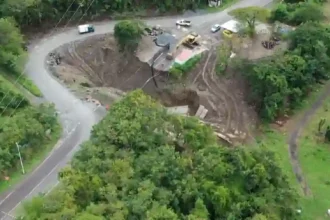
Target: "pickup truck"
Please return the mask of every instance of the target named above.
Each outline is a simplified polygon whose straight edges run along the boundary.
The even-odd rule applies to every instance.
[[[176,21],[176,25],[180,26],[189,27],[191,26],[191,21],[185,20],[184,19]]]
[[[82,34],[94,32],[95,30],[94,26],[89,24],[83,24],[85,25],[80,25],[78,26],[78,30],[79,34]]]

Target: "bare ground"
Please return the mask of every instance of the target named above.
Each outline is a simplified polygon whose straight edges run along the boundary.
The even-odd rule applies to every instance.
[[[214,48],[202,55],[202,60],[183,82],[174,82],[168,79],[167,73],[155,72],[157,81],[159,88],[156,88],[151,78],[151,70],[149,65],[141,62],[132,54],[123,54],[119,53],[113,38],[111,35],[103,35],[89,38],[84,41],[71,43],[60,48],[55,52],[60,54],[62,58],[61,64],[54,67],[54,72],[61,80],[79,93],[85,95],[91,95],[95,98],[99,98],[102,91],[102,98],[101,102],[105,104],[111,104],[114,98],[113,89],[119,97],[121,91],[128,91],[142,87],[145,92],[161,101],[166,106],[189,105],[192,115],[196,112],[199,105],[204,105],[209,111],[204,121],[211,125],[217,131],[225,135],[235,142],[241,142],[253,140],[254,130],[257,124],[257,117],[253,109],[245,101],[245,85],[239,73],[231,73],[230,76],[220,78],[215,72],[215,68],[217,60],[217,54]],[[106,97],[107,94],[113,96],[108,101]]]

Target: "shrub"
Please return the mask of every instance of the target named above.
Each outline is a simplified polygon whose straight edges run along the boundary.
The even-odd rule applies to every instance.
[[[187,61],[183,64],[174,64],[169,71],[169,72],[173,77],[177,79],[181,79],[184,75],[192,70],[200,60],[201,59],[201,55],[200,54],[198,55],[193,57]]]
[[[225,71],[227,67],[229,59],[230,59],[231,51],[230,46],[229,48],[228,44],[221,44],[218,50],[218,58],[216,66],[216,73],[219,75],[224,74]]]
[[[21,76],[19,80],[19,83],[27,90],[32,94],[35,96],[40,97],[42,97],[42,94],[38,87],[28,78],[24,76]]]
[[[118,44],[120,49],[123,51],[123,50],[130,51],[134,51],[137,47],[144,33],[144,29],[142,29],[146,26],[142,22],[134,20],[126,20],[119,22],[115,25],[114,30],[114,36]]]
[[[322,10],[318,4],[311,2],[300,2],[302,3],[290,4],[281,3],[272,11],[271,16],[271,21],[277,21],[291,25],[299,25],[306,22],[311,21],[316,22],[320,21],[324,19],[324,15],[322,11]]]

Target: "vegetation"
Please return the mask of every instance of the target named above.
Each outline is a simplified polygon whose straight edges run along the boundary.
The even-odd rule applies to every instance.
[[[326,195],[330,192],[330,186],[329,182],[325,176],[328,176],[329,170],[325,168],[330,161],[329,148],[329,143],[323,140],[330,121],[329,113],[330,99],[327,98],[323,107],[321,107],[309,121],[309,122],[302,131],[301,137],[298,141],[299,147],[299,160],[304,172],[304,175],[313,194],[313,198],[309,198],[307,197],[303,198],[301,203],[304,208],[304,219],[324,219],[324,214],[328,208],[328,199]],[[325,124],[319,133],[318,129],[318,124],[321,119],[325,119]]]
[[[248,7],[235,9],[228,13],[231,15],[240,22],[243,26],[244,32],[248,34],[252,38],[255,34],[255,30],[256,22],[266,22],[270,16],[270,12],[268,9],[260,7],[252,6]]]
[[[216,69],[215,69],[217,74],[220,75],[224,74],[227,68],[231,54],[231,50],[230,45],[229,47],[227,43],[224,43],[220,45],[218,49],[218,56],[217,60]]]
[[[122,51],[135,51],[144,33],[144,29],[145,25],[142,22],[138,21],[128,20],[124,20],[126,21],[121,21],[116,24],[114,28],[114,36],[119,46]]]
[[[309,2],[289,1],[297,5],[285,4],[289,2],[285,0],[285,3],[281,3],[272,13],[272,17],[282,18],[284,20],[274,19],[293,25],[299,25],[294,32],[289,34],[289,49],[282,55],[273,57],[267,60],[260,61],[255,64],[249,72],[247,78],[254,77],[249,80],[253,91],[253,96],[259,93],[253,100],[258,101],[257,97],[259,97],[259,106],[263,107],[263,117],[272,120],[280,114],[295,109],[306,101],[306,97],[311,95],[316,95],[315,89],[321,87],[317,84],[322,83],[329,79],[329,48],[330,44],[329,39],[330,34],[328,24],[322,24],[323,18],[322,10],[320,8],[322,5]],[[329,162],[329,144],[327,141],[327,132],[329,135],[329,98],[328,97],[325,105],[317,111],[315,115],[310,118],[308,123],[305,127],[297,142],[299,146],[298,160],[303,171],[304,176],[313,195],[310,197],[301,195],[299,199],[302,211],[300,219],[326,219],[326,212],[329,207],[327,195],[330,189],[330,184],[326,177],[329,173],[326,167]],[[287,138],[287,134],[272,130],[264,132],[262,143],[267,146],[271,146],[271,149],[276,149],[276,155],[282,159],[281,166],[284,172],[288,175],[291,186],[301,191],[301,187],[298,183],[292,171],[292,166],[288,157]],[[315,103],[310,98],[309,96],[308,101]],[[266,92],[261,95],[261,91]],[[286,130],[283,127],[281,131]],[[329,85],[327,81],[327,89]]]
[[[180,79],[185,76],[185,74],[193,70],[193,69],[197,64],[200,60],[201,59],[201,55],[200,54],[193,57],[184,63],[182,64],[175,63],[171,68],[169,71],[170,75],[176,79]]]
[[[54,114],[54,106],[50,105],[42,105],[36,108],[29,106],[27,101],[24,101],[24,106],[22,103],[16,110],[12,108],[8,108],[4,113],[10,113],[11,118],[5,114],[0,117],[1,122],[0,129],[0,138],[1,142],[0,153],[0,168],[1,172],[0,174],[1,178],[0,183],[3,181],[5,176],[11,176],[12,172],[19,168],[19,159],[17,153],[16,143],[21,146],[21,154],[25,161],[28,161],[34,158],[36,154],[43,150],[43,146],[47,144],[52,137],[54,131],[59,132],[54,128],[58,127],[57,118]],[[3,107],[2,103],[0,107]]]
[[[303,220],[316,219],[327,219],[326,214],[328,207],[328,198],[327,196],[330,191],[330,186],[327,180],[328,172],[327,165],[329,162],[329,143],[324,142],[324,133],[330,121],[329,115],[330,99],[328,97],[323,106],[311,117],[306,125],[302,130],[300,137],[297,141],[299,148],[298,159],[307,183],[310,188],[313,195],[309,197],[303,195],[302,189],[292,171],[292,165],[288,155],[288,147],[287,143],[288,137],[288,129],[285,125],[281,130],[268,129],[264,128],[263,135],[259,140],[263,145],[272,150],[276,150],[275,155],[281,159],[280,166],[288,177],[291,186],[296,189],[300,195],[299,198],[299,207],[302,211],[299,218]],[[315,102],[317,97],[327,89],[326,87],[320,91],[318,90],[313,91],[309,97],[304,102],[304,110],[307,106],[309,107]],[[325,123],[319,134],[318,125],[321,119],[326,119]],[[298,112],[297,118],[301,118],[303,112]]]
[[[144,10],[152,9],[161,13],[172,11],[180,11],[188,9],[195,9],[207,5],[208,1],[204,0],[188,0],[178,1],[174,0],[162,1],[155,1],[145,0],[139,1],[125,0],[119,1],[105,0],[95,1],[77,0],[71,5],[72,1],[65,1],[61,0],[47,1],[32,0],[28,1],[18,0],[4,0],[0,5],[0,17],[14,17],[17,22],[22,26],[33,25],[41,25],[48,22],[55,23],[65,14],[62,20],[64,22],[73,16],[72,21],[79,19],[84,15],[87,18],[94,18],[100,16],[109,16],[125,12],[143,11]],[[64,13],[68,10],[68,13]]]
[[[42,97],[42,94],[38,87],[27,77],[23,75],[24,76],[21,76],[19,80],[19,85],[20,83],[23,87],[24,88],[29,91],[29,92],[35,96],[40,97]]]
[[[299,25],[306,22],[311,21],[315,22],[322,21],[325,17],[321,9],[320,5],[310,1],[305,1],[307,2],[301,2],[293,4],[282,3],[278,4],[276,8],[272,11],[271,20],[273,21],[277,21],[291,25]]]
[[[14,20],[9,18],[0,18],[0,34],[1,32],[0,45],[1,50],[0,53],[0,66],[14,72],[19,71],[19,66],[18,68],[17,64],[20,58],[24,53],[24,51],[22,47],[23,43],[24,43],[22,35],[21,36],[20,31],[16,26],[16,24]]]
[[[315,85],[329,78],[330,62],[329,52],[330,46],[330,37],[328,27],[318,23],[312,22],[308,22],[297,27],[295,31],[291,33],[289,37],[290,45],[288,51],[283,55],[273,57],[269,59],[258,62],[253,65],[252,71],[248,71],[246,75],[247,79],[250,83],[252,92],[251,97],[252,101],[256,104],[257,109],[260,114],[266,121],[273,121],[276,117],[296,108],[309,93]]]
[[[296,180],[292,175],[292,168],[287,156],[286,137],[273,133],[267,132],[267,141],[255,148],[246,149],[240,148],[230,149],[219,146],[209,127],[202,125],[195,119],[169,115],[156,103],[139,91],[135,91],[113,106],[106,118],[94,128],[91,140],[87,141],[75,156],[70,167],[62,170],[60,174],[61,185],[48,195],[40,195],[24,205],[24,219],[99,219],[234,219],[296,219],[297,197],[295,193]],[[254,36],[256,22],[270,19],[293,25],[300,25],[289,37],[289,49],[282,55],[258,62],[246,69],[246,77],[251,86],[251,98],[262,118],[270,122],[280,115],[293,110],[305,99],[315,85],[329,79],[329,27],[319,23],[324,17],[318,4],[293,0],[286,0],[270,13],[266,9],[255,7],[236,9],[230,13],[243,23],[250,37]],[[58,21],[70,5],[69,11],[62,21],[67,21],[77,9],[74,19],[85,15],[91,19],[102,15],[110,16],[117,13],[148,9],[154,9],[162,12],[192,9],[205,5],[208,1],[200,0],[135,1],[127,0],[118,1],[100,0],[90,6],[91,1],[79,0],[72,3],[68,1],[5,0],[0,3],[0,69],[14,78],[20,73],[25,54],[22,46],[24,42],[18,27],[25,27],[29,25],[39,26],[44,23]],[[57,127],[53,106],[32,107],[27,99],[19,90],[0,75],[0,141],[0,168],[1,172],[0,189],[5,176],[11,176],[19,164],[15,146],[17,141],[22,147],[21,151],[25,160],[30,160],[43,150]],[[314,133],[319,127],[313,124],[313,130],[307,130],[301,145],[300,160],[317,201],[306,198],[301,199],[302,205],[309,214],[307,219],[314,219],[318,216],[322,217],[316,207],[327,210],[327,201],[328,181],[324,178],[328,161],[324,139],[328,130],[328,121],[325,109],[321,119],[327,118],[319,132],[323,132],[321,140]],[[134,51],[143,33],[143,25],[136,21],[122,21],[116,27],[116,38],[122,50]],[[201,57],[189,61],[183,65],[176,65],[170,71],[173,76],[180,78],[194,67]],[[23,79],[19,82],[37,96],[40,92],[31,82]],[[226,67],[226,52],[220,59],[216,70],[220,73]],[[280,164],[285,170],[280,169],[275,155],[285,158]],[[276,149],[276,155],[266,148]],[[317,124],[321,118],[316,118]]]
[[[0,189],[4,191],[8,177],[12,177],[20,166],[18,157],[16,144],[21,146],[21,154],[27,164],[36,158],[45,148],[48,143],[59,137],[59,126],[53,105],[31,106],[29,99],[21,92],[21,88],[10,81],[16,81],[33,94],[41,97],[41,92],[26,76],[22,74],[26,56],[23,37],[18,26],[13,18],[3,17],[5,14],[1,11],[6,4],[10,4],[14,7],[21,7],[22,2],[8,1],[0,2],[0,97]]]
[[[68,219],[202,219],[296,219],[296,195],[278,166],[273,153],[262,147],[248,149],[240,148],[232,149],[219,146],[211,129],[200,123],[197,119],[167,114],[166,111],[141,91],[134,91],[120,101],[113,105],[105,119],[95,126],[90,140],[85,143],[80,151],[76,153],[71,165],[60,172],[60,186],[48,195],[42,195],[33,199],[24,205],[24,220],[45,219],[57,219],[64,217]]]

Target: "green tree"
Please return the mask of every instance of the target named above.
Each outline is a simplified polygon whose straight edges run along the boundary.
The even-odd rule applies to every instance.
[[[190,215],[188,217],[189,220],[205,220],[209,219],[209,213],[206,206],[205,205],[203,201],[199,198],[198,198],[195,203],[194,209],[192,210]]]
[[[121,50],[132,51],[133,51],[137,48],[140,41],[141,40],[144,33],[144,25],[142,22],[138,21],[128,20],[124,20],[126,21],[121,21],[116,24],[114,30],[114,36]]]
[[[250,219],[258,214],[266,216],[276,216],[272,219],[295,219],[296,195],[279,166],[273,153],[264,148],[250,149],[238,148],[232,149],[219,146],[212,130],[195,119],[168,114],[162,107],[148,96],[144,95],[140,89],[129,94],[124,98],[113,105],[105,119],[99,124],[95,126],[90,140],[83,145],[80,151],[76,153],[70,167],[64,169],[60,174],[60,186],[49,194],[41,197],[41,202],[34,204],[36,211],[25,208],[24,218],[29,219],[58,219],[60,215],[70,219],[112,219],[116,220],[127,219],[155,219],[159,220],[176,219],[204,220],[211,219]],[[33,207],[27,202],[26,207]]]
[[[320,5],[313,2],[303,2],[292,4],[281,3],[279,4],[272,10],[271,15],[271,20],[274,21],[279,21],[287,24],[294,25],[296,26],[309,21],[316,22],[322,21],[325,17],[324,17],[322,9]]]
[[[322,21],[325,17],[323,14],[323,12],[321,6],[313,2],[303,2],[305,3],[300,3],[300,4],[295,11],[294,11],[290,20],[290,23],[294,25],[299,25],[308,21],[317,22]]]
[[[328,27],[322,24],[314,22],[308,22],[303,24],[296,28],[296,30],[291,33],[289,37],[290,41],[289,49],[295,53],[303,57],[307,63],[307,73],[312,75],[314,79],[311,83],[320,81],[329,78],[330,62],[329,58],[330,52],[329,48],[330,42],[330,36]]]
[[[285,97],[287,97],[289,90],[288,83],[285,76],[279,70],[272,62],[266,61],[265,62],[261,62],[256,65],[255,66],[252,71],[247,73],[247,79],[251,87],[252,92],[250,96],[251,100],[256,104],[257,110],[263,119],[270,121],[274,120],[279,114],[284,113],[285,109]]]
[[[228,13],[231,15],[236,19],[241,22],[244,27],[245,27],[247,32],[250,37],[254,37],[255,33],[256,22],[266,22],[270,17],[270,12],[268,9],[260,7],[252,6],[248,7],[235,9]]]
[[[14,20],[7,18],[0,18],[0,67],[6,68],[14,72],[20,69],[17,65],[22,57],[21,57],[24,53],[22,46],[24,42],[21,34],[19,29],[17,28],[15,23]]]
[[[55,111],[52,106],[44,105],[40,107],[40,111],[38,107],[25,106],[16,110],[11,117],[0,117],[1,124],[0,125],[0,138],[1,142],[0,151],[1,160],[0,158],[1,175],[8,175],[19,166],[16,144],[17,142],[21,147],[21,153],[24,160],[29,160],[33,158],[36,153],[40,152],[49,139],[47,130],[51,132],[58,132],[58,127],[57,118],[53,111]]]

